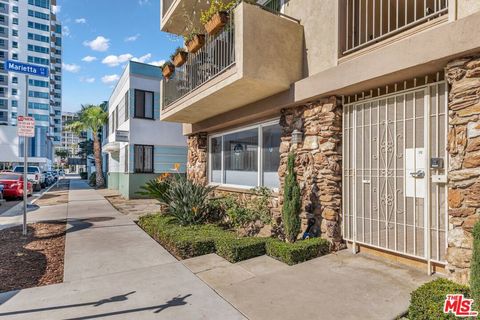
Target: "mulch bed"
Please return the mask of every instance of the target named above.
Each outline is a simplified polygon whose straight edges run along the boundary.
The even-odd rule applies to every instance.
[[[2,292],[58,283],[63,282],[64,260],[66,226],[65,222],[50,222],[46,223],[37,223],[28,225],[28,237],[22,237],[22,226],[0,230],[0,292]]]

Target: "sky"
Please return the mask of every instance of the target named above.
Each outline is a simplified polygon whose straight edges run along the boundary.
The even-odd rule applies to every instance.
[[[110,95],[128,60],[133,59],[137,61],[159,65],[168,58],[175,48],[183,44],[181,39],[160,31],[160,0],[58,0],[57,16],[63,26],[63,111],[78,111],[83,104],[98,104],[109,99]]]

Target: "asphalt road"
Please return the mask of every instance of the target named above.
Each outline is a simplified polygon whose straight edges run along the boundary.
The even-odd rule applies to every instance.
[[[13,207],[20,203],[23,200],[18,200],[6,199],[6,201],[1,203],[0,208],[0,215],[4,214],[6,212]],[[50,188],[48,187],[43,189],[39,192],[34,192],[32,196],[28,197],[28,201],[29,203],[36,198],[40,197],[44,192]]]

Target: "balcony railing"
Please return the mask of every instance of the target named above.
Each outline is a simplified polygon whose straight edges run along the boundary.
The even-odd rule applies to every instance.
[[[182,66],[176,68],[173,76],[169,79],[163,80],[163,108],[166,108],[175,101],[199,87],[203,84],[217,76],[235,64],[235,46],[234,23],[234,17],[233,10],[229,13],[230,19],[221,32],[213,36],[206,35],[205,43],[203,47],[194,54],[188,54],[187,62]]]
[[[448,0],[345,0],[345,47],[344,54],[358,50],[396,34],[445,14],[448,12]]]
[[[166,13],[175,1],[176,0],[162,0],[162,17],[165,16]]]

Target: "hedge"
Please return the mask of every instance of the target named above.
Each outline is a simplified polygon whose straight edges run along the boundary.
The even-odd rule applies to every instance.
[[[258,238],[250,237],[248,238],[223,238],[216,241],[216,246],[217,254],[221,256],[230,262],[234,263],[252,258],[266,254],[265,244],[267,240],[266,238]]]
[[[224,230],[218,226],[209,224],[203,225],[187,226],[185,227],[177,225],[172,217],[157,214],[144,216],[140,218],[138,223],[140,227],[161,244],[171,253],[180,259],[186,259],[215,252],[215,241],[224,238],[233,238],[234,234]]]
[[[457,319],[453,314],[444,314],[443,310],[445,299],[447,294],[463,294],[468,298],[470,295],[470,291],[468,287],[453,282],[443,278],[439,278],[423,285],[411,293],[411,298],[408,313],[408,318],[418,320]]]
[[[312,259],[329,252],[330,246],[329,242],[327,240],[320,238],[310,238],[312,239],[303,240],[292,243],[288,243],[277,240],[269,240],[266,244],[266,254],[289,265],[297,264]]]

